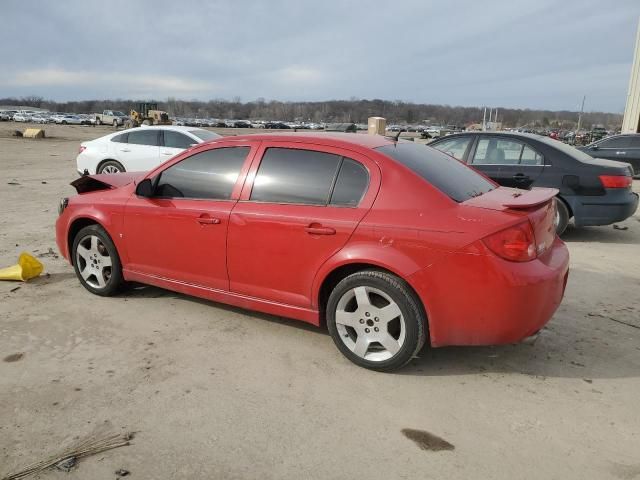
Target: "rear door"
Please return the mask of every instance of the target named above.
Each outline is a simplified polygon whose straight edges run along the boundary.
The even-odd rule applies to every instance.
[[[360,221],[370,208],[377,192],[380,180],[379,169],[375,163],[359,153],[320,145],[312,146],[289,142],[264,142],[250,171],[239,202],[235,205],[230,218],[228,240],[228,267],[231,292],[301,307],[310,307],[312,303],[311,293],[313,280],[321,265],[344,246]]]
[[[160,161],[163,162],[189,148],[194,144],[198,143],[197,141],[186,135],[180,132],[169,130],[161,130],[161,136]]]
[[[141,127],[134,130],[129,130],[127,138],[127,143],[118,145],[117,149],[118,159],[124,167],[126,171],[147,171],[152,169],[160,164],[160,130],[156,128],[145,128]]]
[[[479,135],[473,150],[469,156],[469,164],[503,186],[516,188],[529,189],[544,170],[544,157],[529,145],[519,139],[494,135]]]

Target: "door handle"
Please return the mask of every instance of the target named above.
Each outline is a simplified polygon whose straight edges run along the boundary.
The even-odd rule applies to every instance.
[[[616,155],[626,155],[626,151],[616,151],[616,153],[615,151]]]
[[[335,235],[337,231],[333,228],[329,227],[324,227],[318,223],[313,223],[304,228],[308,234],[315,235]]]
[[[128,149],[122,149],[120,151],[125,152],[129,152],[132,150]]]
[[[202,216],[197,218],[198,223],[202,224],[203,225],[213,225],[220,224],[220,219],[207,216]]]
[[[526,181],[530,179],[530,177],[526,175],[521,173],[518,173],[513,175],[513,179],[517,180],[518,181]]]
[[[173,153],[172,152],[168,152],[164,151],[160,153],[163,155],[173,155]]]

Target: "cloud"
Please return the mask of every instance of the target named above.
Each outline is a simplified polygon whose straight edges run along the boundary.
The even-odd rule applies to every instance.
[[[119,72],[73,71],[56,68],[29,70],[15,72],[2,82],[5,86],[27,88],[40,87],[44,88],[51,87],[76,87],[82,89],[89,85],[93,88],[111,86],[117,83],[124,91],[133,92],[167,92],[179,95],[188,94],[194,94],[206,92],[214,92],[217,88],[214,83],[174,76],[170,76],[148,72],[142,74]]]
[[[82,0],[40,3],[37,16],[19,0],[2,0],[3,35],[7,38],[20,38],[20,42],[0,42],[0,96],[36,95],[58,100],[97,98],[225,98],[299,100],[321,100],[357,97],[472,106],[488,104],[510,107],[559,109],[572,108],[585,93],[591,110],[620,111],[625,101],[640,8],[638,0],[617,0],[612,8],[603,8],[601,0],[509,0],[444,2],[435,0],[404,0],[401,8],[390,8],[381,0],[366,6],[350,1],[296,2],[292,0],[245,0],[239,3],[220,0],[175,0],[89,2]]]

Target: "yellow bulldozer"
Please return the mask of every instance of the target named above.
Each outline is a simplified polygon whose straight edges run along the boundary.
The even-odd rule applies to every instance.
[[[141,125],[171,125],[172,123],[167,112],[159,110],[158,109],[157,103],[139,103],[136,110],[135,108],[130,111],[130,118],[125,123],[125,128],[137,127]]]

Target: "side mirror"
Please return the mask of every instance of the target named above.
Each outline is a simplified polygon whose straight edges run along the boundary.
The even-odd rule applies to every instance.
[[[150,179],[146,178],[139,183],[136,188],[136,195],[142,197],[148,198],[152,197],[153,193],[153,185]]]
[[[589,148],[592,150],[598,150],[598,145],[593,145]]]

